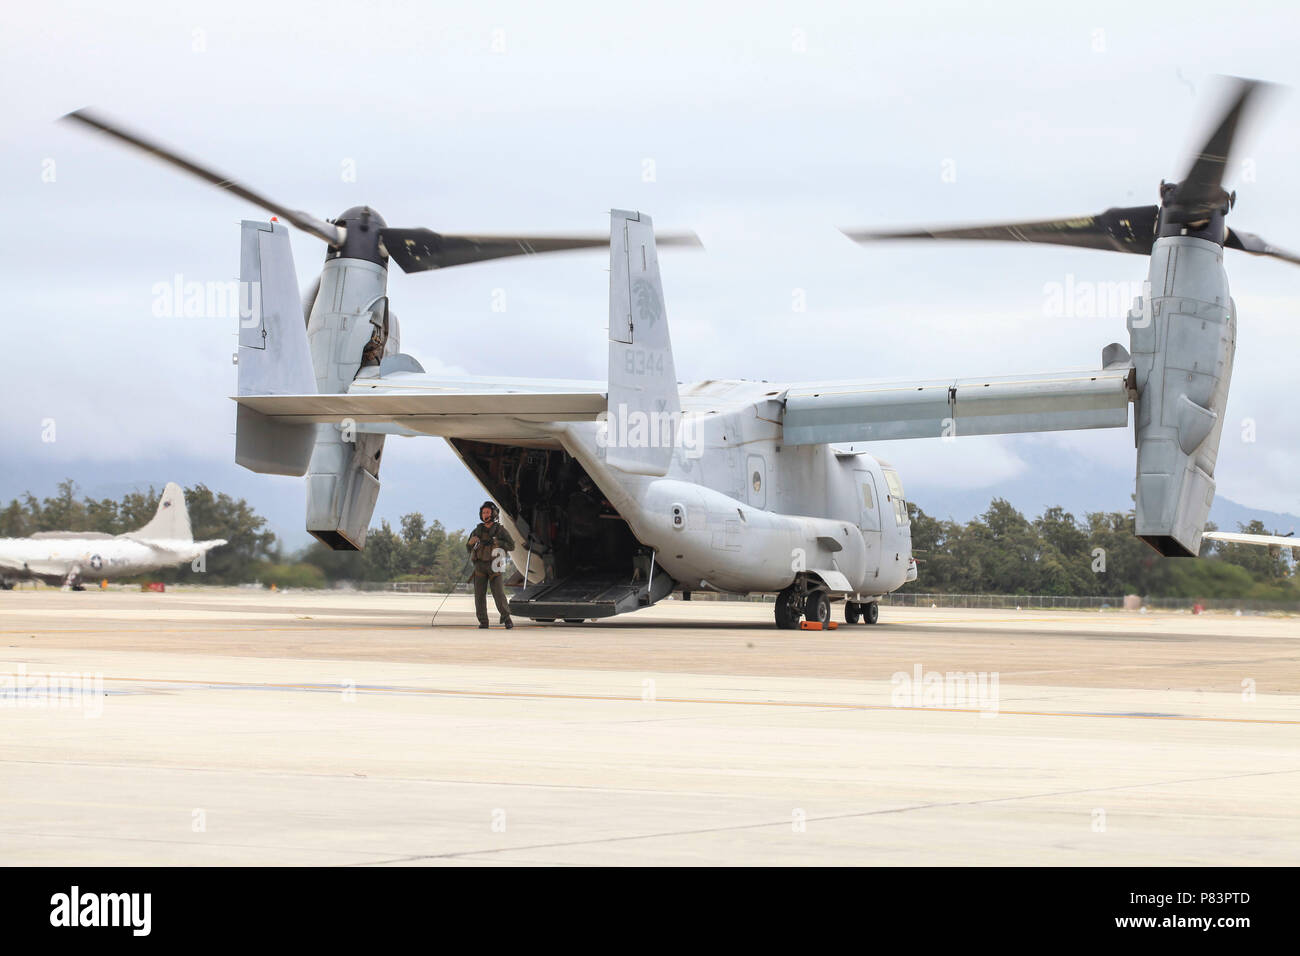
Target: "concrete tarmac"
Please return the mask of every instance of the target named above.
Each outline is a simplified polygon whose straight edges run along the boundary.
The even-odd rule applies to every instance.
[[[0,863],[94,865],[1082,864],[1283,864],[1300,863],[1300,619],[1256,616],[882,608],[881,622],[823,633],[777,631],[766,604],[675,601],[598,624],[476,629],[468,596],[453,596],[429,626],[441,596],[199,589],[164,593],[31,591],[0,593]]]

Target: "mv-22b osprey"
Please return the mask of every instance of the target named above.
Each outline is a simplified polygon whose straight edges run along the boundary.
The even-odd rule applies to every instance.
[[[877,440],[1127,426],[1129,403],[1134,404],[1137,457],[1136,534],[1164,555],[1196,555],[1214,492],[1213,476],[1233,358],[1236,318],[1223,267],[1223,246],[1295,260],[1248,234],[1226,232],[1223,219],[1235,199],[1221,185],[1236,124],[1256,85],[1243,83],[1184,180],[1161,188],[1162,206],[1115,210],[1083,219],[941,232],[848,234],[859,241],[926,236],[1041,241],[1148,254],[1150,287],[1129,314],[1130,346],[1106,345],[1100,367],[1087,371],[884,385],[861,382],[790,383],[711,380],[682,386],[677,382],[651,219],[634,211],[611,212],[608,382],[439,377],[399,350],[397,325],[385,294],[388,263],[419,271],[510,255],[605,244],[604,237],[470,237],[390,227],[370,208],[352,208],[330,223],[289,209],[84,111],[73,117],[235,193],[329,243],[323,274],[300,307],[287,230],[280,222],[243,222],[240,280],[261,293],[239,328],[236,461],[257,473],[307,476],[307,529],[335,549],[361,549],[379,490],[378,466],[387,434],[442,436],[500,508],[517,547],[510,557],[518,573],[513,613],[540,621],[597,619],[649,606],[675,592],[774,593],[777,626],[829,621],[832,602],[844,601],[847,622],[878,620],[878,599],[916,577],[904,487],[895,469],[862,449]]]

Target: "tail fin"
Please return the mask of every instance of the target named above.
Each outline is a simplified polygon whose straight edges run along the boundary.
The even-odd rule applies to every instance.
[[[183,491],[177,483],[169,482],[164,489],[156,513],[152,520],[130,536],[137,538],[153,540],[180,541],[189,542],[193,540],[191,527]]]
[[[681,409],[651,217],[626,210],[611,210],[608,415],[604,443],[607,463],[620,470],[659,477],[667,472],[680,426]]]
[[[238,358],[238,394],[243,395],[315,394],[317,390],[287,228],[282,224],[244,220],[241,235],[241,310]],[[236,463],[258,473],[305,475],[316,435],[315,425],[275,424],[257,412],[242,405],[237,410],[236,441]]]

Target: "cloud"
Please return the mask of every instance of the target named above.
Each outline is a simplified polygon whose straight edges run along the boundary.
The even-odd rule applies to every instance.
[[[18,483],[52,461],[231,460],[234,326],[219,320],[164,320],[151,315],[152,287],[177,275],[221,283],[238,273],[238,219],[264,217],[257,208],[51,120],[70,109],[93,103],[291,205],[324,217],[367,202],[393,223],[448,231],[603,231],[610,206],[644,208],[661,228],[699,228],[706,250],[663,253],[667,308],[682,378],[921,380],[1094,366],[1105,343],[1127,341],[1120,315],[1049,315],[1047,283],[1141,281],[1141,257],[1013,244],[891,244],[858,248],[835,229],[1078,215],[1154,200],[1156,183],[1184,172],[1184,147],[1205,120],[1213,71],[1300,82],[1294,55],[1275,38],[1295,31],[1292,10],[1243,18],[1235,8],[1207,8],[1188,19],[1177,5],[1100,4],[1086,24],[1027,1],[996,10],[881,8],[849,3],[749,7],[742,18],[722,7],[670,2],[639,19],[594,4],[382,5],[358,21],[355,4],[323,4],[316,13],[233,0],[196,17],[166,3],[129,14],[58,2],[14,11],[0,40],[0,79],[21,90],[0,133],[0,175],[6,184],[5,335],[9,353],[0,420],[4,475]],[[433,372],[603,379],[608,276],[599,253],[508,260],[416,276],[392,275],[389,289],[407,350]],[[1238,498],[1294,508],[1300,427],[1288,406],[1300,306],[1294,267],[1231,253],[1226,260],[1241,311],[1240,348],[1218,480]],[[951,448],[920,441],[886,449],[909,481],[956,493],[1030,481],[1051,490],[1091,467],[1118,477],[1132,472],[1132,444],[1116,432],[1048,440],[960,438]],[[1232,171],[1240,196],[1232,221],[1282,246],[1300,246],[1290,158],[1300,149],[1300,97],[1276,97],[1242,141],[1252,171]],[[436,496],[477,495],[474,479],[451,463],[437,471]],[[293,239],[301,286],[318,272],[325,250],[314,238]],[[386,462],[386,492],[430,466],[400,454]],[[1230,440],[1246,417],[1257,422],[1257,442]],[[58,441],[41,443],[41,422],[57,421]],[[383,69],[321,69],[321,63],[360,63]],[[1185,49],[1204,51],[1196,71],[1185,68]]]

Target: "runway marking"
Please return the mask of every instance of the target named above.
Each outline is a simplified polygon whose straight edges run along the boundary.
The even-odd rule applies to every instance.
[[[904,813],[919,810],[968,807],[1054,797],[1214,781],[1300,772],[1296,768],[1176,780],[1025,794],[966,801],[951,801],[916,804],[891,808],[807,817],[807,823],[825,822]],[[540,850],[654,839],[701,835],[776,827],[789,828],[790,820],[773,821],[635,835],[627,835],[510,847],[496,847],[431,854],[412,855],[364,863],[344,864],[348,866],[374,866],[519,851]]]
[[[342,615],[334,615],[334,621],[313,620],[297,626],[226,626],[208,619],[196,621],[193,627],[135,629],[111,627],[112,621],[105,621],[101,627],[81,629],[34,626],[30,628],[0,630],[0,635],[77,634],[117,635],[270,632],[332,631],[361,629],[378,631],[391,630],[403,631],[478,630],[477,623],[433,625],[416,623],[400,624],[378,624],[363,618],[350,622]],[[883,629],[944,625],[947,630],[978,631],[985,625],[1063,623],[1059,618],[1034,618],[1020,616],[962,621],[949,618],[898,620],[888,622]],[[678,628],[708,628],[719,624],[741,630],[765,626],[746,621],[707,619],[702,621],[644,623],[633,620],[608,625],[605,629],[659,629],[671,632]],[[1115,626],[1095,629],[1100,634],[1123,634],[1120,626],[1143,625],[1149,629],[1161,622],[1157,619],[1114,621]],[[593,627],[588,623],[570,625],[530,622],[525,627],[559,631],[567,627]],[[871,631],[853,629],[846,633],[869,635],[881,633],[876,625]],[[1195,635],[1196,632],[1175,631],[1163,636]],[[773,635],[788,637],[774,630]]]
[[[312,626],[294,627],[262,626],[258,627],[233,627],[217,625],[211,627],[128,629],[108,629],[104,627],[89,629],[53,629],[36,627],[18,630],[0,630],[0,635],[30,635],[95,634],[107,637],[122,635],[183,634],[206,635],[245,632],[267,633],[272,632],[288,632],[337,631],[363,629],[376,631],[391,630],[429,631],[434,629],[427,625],[412,624],[402,625],[378,625],[361,622],[356,625],[340,625],[332,627],[324,627],[317,621]],[[477,624],[461,625],[440,625],[437,630],[478,630]]]
[[[337,852],[354,855],[374,852],[366,850],[341,848],[334,845],[324,849],[317,846],[286,846],[270,844],[245,843],[199,840],[165,839],[136,836],[116,836],[100,833],[88,835],[77,833],[53,833],[30,831],[25,828],[5,827],[2,832],[34,837],[74,840],[80,842],[103,840],[133,843],[155,843],[195,849],[200,848],[269,850],[311,853]]]
[[[399,694],[477,698],[558,700],[644,703],[643,697],[637,696],[580,694],[537,691],[504,691],[406,687],[385,685],[352,685],[324,683],[271,683],[240,681],[203,680],[104,676],[104,681],[254,690],[290,690],[336,693],[346,689],[360,693]],[[760,700],[746,700],[719,698],[657,697],[653,702],[689,704],[813,708],[842,710],[909,711],[966,714],[986,714],[989,710],[978,708],[910,706],[832,702]],[[993,712],[999,716],[1080,717],[1091,718],[1130,719],[1273,725],[1300,725],[1300,720],[1253,718],[1238,718],[1151,713],[1007,710],[999,709]]]

